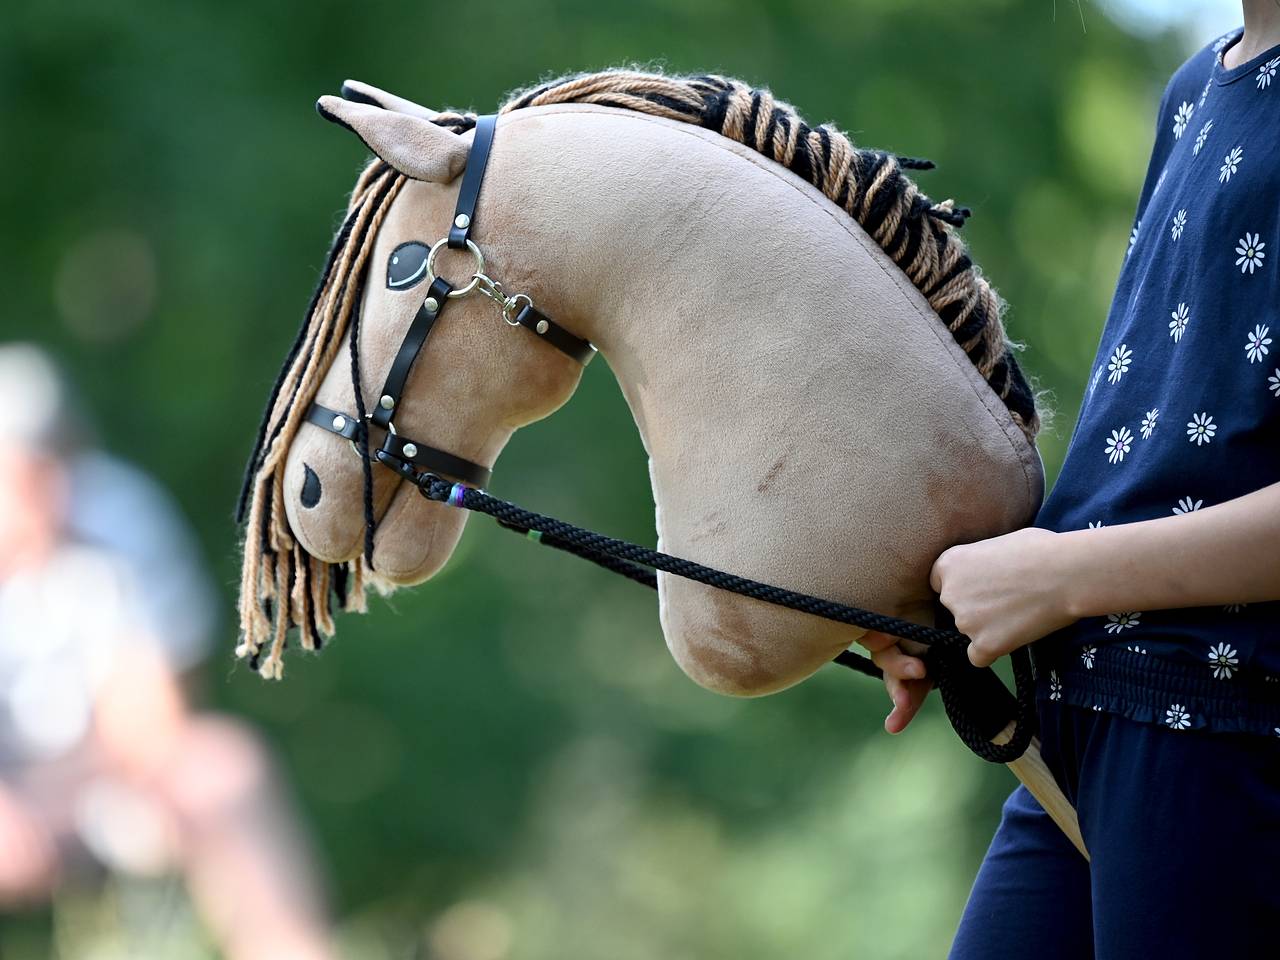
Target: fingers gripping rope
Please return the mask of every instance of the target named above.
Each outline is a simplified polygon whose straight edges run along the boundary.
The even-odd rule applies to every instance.
[[[991,670],[974,668],[967,659],[968,637],[954,630],[923,625],[756,581],[601,534],[523,508],[470,487],[442,479],[379,451],[378,459],[415,484],[426,499],[494,517],[502,526],[593,562],[650,587],[656,587],[656,576],[648,567],[800,612],[930,645],[926,659],[950,721],[958,736],[976,755],[991,762],[1008,763],[1023,755],[1036,731],[1034,680],[1029,652],[1023,647],[1012,656],[1016,694],[1011,696]],[[834,662],[876,678],[882,673],[865,658],[846,650]],[[1013,720],[1016,724],[1011,738],[1001,745],[991,741]],[[946,609],[939,607],[940,618],[946,621]]]

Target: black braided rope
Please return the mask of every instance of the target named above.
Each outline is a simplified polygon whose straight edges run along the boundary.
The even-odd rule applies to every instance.
[[[594,563],[604,568],[657,591],[657,578],[653,570],[606,554],[595,553],[588,549],[555,536],[545,534],[499,520],[499,526],[527,536],[544,545],[549,546]]]
[[[640,568],[647,567],[786,608],[929,645],[928,668],[938,688],[949,720],[961,740],[978,756],[991,762],[1008,763],[1023,755],[1036,731],[1034,680],[1029,652],[1024,646],[1013,655],[1016,697],[1011,697],[991,671],[974,669],[967,659],[968,638],[956,630],[931,627],[756,581],[602,534],[528,510],[477,489],[460,485],[416,468],[380,450],[376,456],[384,464],[415,483],[424,498],[494,517],[503,527],[525,533],[535,531],[543,543],[587,559],[645,585],[656,586],[656,578]],[[865,658],[846,650],[833,661],[874,677],[881,672]],[[990,741],[1011,719],[1017,722],[1010,740],[1000,745]],[[996,687],[1003,692],[1002,703],[979,702],[978,696],[988,694]]]

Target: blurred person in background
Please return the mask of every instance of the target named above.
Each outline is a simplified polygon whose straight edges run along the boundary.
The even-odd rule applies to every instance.
[[[228,957],[308,960],[333,956],[312,864],[262,745],[252,731],[231,718],[192,711],[182,676],[202,658],[216,622],[216,600],[191,537],[172,499],[143,473],[92,448],[86,420],[79,414],[68,383],[45,352],[25,344],[0,347],[0,492],[0,910],[51,899],[71,882],[92,875],[94,862],[114,873],[144,877],[179,871],[211,936]]]

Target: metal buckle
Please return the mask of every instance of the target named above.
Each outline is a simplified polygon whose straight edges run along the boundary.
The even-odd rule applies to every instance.
[[[514,318],[521,301],[531,307],[533,303],[530,297],[525,294],[521,293],[513,296],[505,300],[502,307],[502,315],[505,322],[511,326],[516,327],[522,325]]]
[[[479,277],[483,275],[485,263],[483,254],[479,247],[468,238],[465,242],[467,248],[474,258],[475,262],[472,279],[466,285],[453,289],[447,294],[448,298],[454,299],[464,297],[476,290],[480,282]],[[448,244],[448,237],[444,237],[431,247],[426,262],[426,276],[428,285],[436,279],[435,262],[438,252]]]
[[[473,282],[478,284],[478,292],[489,298],[499,305],[503,319],[509,326],[521,326],[514,318],[522,302],[532,307],[532,300],[528,295],[521,293],[509,296],[505,293],[500,282],[494,280],[482,273],[473,274]]]
[[[359,448],[354,439],[348,441],[351,448],[356,457],[363,461],[363,457],[360,452]],[[389,421],[387,427],[389,433],[393,435],[398,434],[393,422]],[[366,422],[370,422],[372,417],[372,413],[367,413],[365,417]],[[375,458],[371,454],[371,460]]]

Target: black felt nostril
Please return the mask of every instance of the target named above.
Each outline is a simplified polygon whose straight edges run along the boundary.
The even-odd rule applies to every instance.
[[[319,503],[322,493],[322,487],[318,476],[310,466],[304,463],[305,474],[301,494],[301,503],[306,508],[313,508]]]

